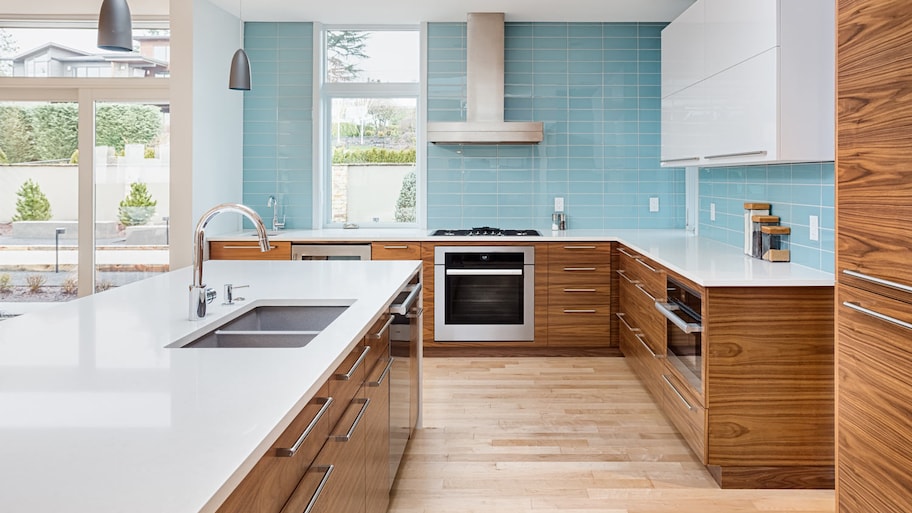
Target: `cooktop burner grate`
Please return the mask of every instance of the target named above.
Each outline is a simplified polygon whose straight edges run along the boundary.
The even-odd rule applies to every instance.
[[[443,229],[434,231],[431,236],[541,236],[540,232],[533,229],[513,230],[488,227],[474,227],[470,229]]]

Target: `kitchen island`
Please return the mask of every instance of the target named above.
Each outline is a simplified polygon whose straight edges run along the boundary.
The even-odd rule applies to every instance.
[[[205,263],[205,282],[220,291],[225,283],[250,286],[239,291],[247,300],[227,306],[216,300],[203,320],[187,320],[187,291],[192,277],[188,267],[0,323],[0,510],[7,512],[149,512],[190,513],[215,511],[388,307],[402,287],[420,270],[420,261],[365,262],[215,261]],[[200,336],[242,310],[267,304],[350,305],[333,323],[302,348],[233,348],[205,349],[168,347]]]

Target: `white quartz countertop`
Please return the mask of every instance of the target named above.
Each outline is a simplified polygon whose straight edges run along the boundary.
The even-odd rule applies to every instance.
[[[190,513],[214,511],[287,425],[395,297],[398,290],[421,268],[417,261],[356,262],[212,261],[205,263],[205,282],[220,291],[205,320],[187,321],[189,267],[132,284],[0,322],[0,511],[7,513],[37,513],[67,511],[78,513]],[[176,341],[189,340],[244,310],[262,304],[351,304],[341,316],[305,347],[277,349],[209,349],[165,348]],[[220,305],[222,284],[251,285],[241,293],[247,300],[231,307]]]
[[[684,230],[569,230],[557,232],[544,231],[540,237],[473,237],[431,236],[429,230],[405,229],[326,229],[322,230],[290,230],[271,236],[271,240],[306,243],[316,241],[362,241],[366,243],[374,241],[424,241],[451,244],[464,241],[502,243],[544,242],[618,241],[648,256],[669,269],[703,286],[831,286],[835,283],[833,274],[793,263],[769,262],[745,256],[740,248],[697,236]],[[255,240],[248,231],[240,234],[209,237],[215,241]]]

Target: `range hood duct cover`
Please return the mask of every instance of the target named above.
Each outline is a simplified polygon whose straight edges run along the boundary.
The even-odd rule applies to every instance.
[[[469,13],[467,20],[467,102],[466,122],[428,122],[428,141],[439,144],[534,144],[543,141],[543,122],[504,122],[504,13]]]

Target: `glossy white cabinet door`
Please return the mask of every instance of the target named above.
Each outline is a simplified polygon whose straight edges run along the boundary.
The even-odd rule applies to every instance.
[[[662,56],[661,60],[662,86],[661,94],[663,98],[680,91],[692,85],[705,78],[703,61],[705,52],[703,21],[705,0],[698,0],[670,24],[663,29],[661,44]]]
[[[705,147],[704,160],[709,165],[719,165],[731,162],[758,162],[778,159],[778,78],[777,65],[778,48],[773,48],[758,56],[736,65],[704,81],[710,100],[713,121],[705,127]]]
[[[701,82],[662,99],[662,134],[661,157],[663,165],[679,167],[696,165],[705,153],[705,133],[710,129],[713,113],[711,109],[705,82]]]
[[[704,41],[705,45],[704,60],[705,77],[710,77],[778,45],[778,22],[779,0],[705,0],[704,21]]]

